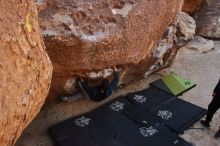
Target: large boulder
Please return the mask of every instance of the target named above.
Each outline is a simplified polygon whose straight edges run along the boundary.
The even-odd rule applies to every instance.
[[[200,36],[195,36],[193,40],[189,41],[185,46],[181,47],[180,51],[181,50],[179,53],[182,54],[191,54],[206,53],[214,49],[215,47],[214,41],[212,40],[208,40]]]
[[[196,27],[196,23],[194,19],[186,13],[185,12],[181,12],[179,16],[179,22],[177,26],[178,30],[177,36],[178,40],[178,44],[182,45],[183,43],[183,45],[188,41],[193,39],[195,35]]]
[[[163,35],[179,13],[182,6],[182,0],[159,0],[155,1],[137,0],[107,0],[82,0],[49,0],[45,1],[38,1],[40,22],[47,51],[52,61],[54,68],[54,72],[52,81],[52,85],[50,97],[56,97],[56,96],[73,92],[74,77],[79,76],[89,78],[98,78],[105,76],[104,74],[111,66],[119,66],[123,69],[131,70],[130,66],[135,65],[136,69],[130,72],[134,77],[139,78],[143,75],[155,61],[154,53],[153,53]],[[124,79],[128,79],[127,83],[133,80],[125,73]],[[138,66],[141,62],[142,66]]]
[[[200,9],[205,0],[184,0],[184,2],[182,10],[187,13],[192,14],[194,13]]]
[[[217,0],[204,0],[207,2],[205,3],[209,5],[215,2]]]
[[[0,88],[0,146],[12,146],[16,141],[25,127],[28,125],[40,110],[48,93],[52,74],[52,65],[45,51],[40,32],[36,8],[34,0],[19,1],[11,0],[4,0],[0,2],[0,51],[0,81],[1,79]]]
[[[219,39],[220,37],[220,1],[218,0],[214,0],[216,1],[209,1],[209,5],[204,5],[198,13],[196,13],[194,17],[195,17],[197,26],[197,31],[195,32],[199,35],[210,38]]]

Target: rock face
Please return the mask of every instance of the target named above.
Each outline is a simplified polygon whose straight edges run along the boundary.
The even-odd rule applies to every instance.
[[[185,12],[181,12],[179,16],[179,21],[178,26],[177,26],[179,31],[178,31],[179,33],[177,34],[179,41],[179,43],[181,43],[185,44],[186,41],[193,39],[193,38],[195,35],[196,27],[196,23],[194,19],[186,13]]]
[[[135,72],[130,72],[133,76],[140,77],[144,74],[155,61],[155,57],[153,57],[153,53],[164,33],[174,20],[174,19],[179,13],[182,6],[182,0],[159,0],[155,1],[137,0],[130,0],[126,1],[122,0],[82,0],[48,0],[46,1],[37,1],[40,13],[40,23],[45,44],[49,55],[54,66],[54,72],[52,82],[52,87],[50,96],[60,95],[73,92],[74,77],[79,76],[87,78],[91,78],[91,72],[93,76],[95,76],[104,70],[114,66],[120,66],[124,71],[134,65],[138,68]],[[143,67],[137,67],[142,62],[144,62]],[[125,72],[126,79],[129,78]]]
[[[194,53],[196,54],[201,53],[205,53],[209,51],[210,51],[215,48],[215,45],[213,40],[208,40],[204,38],[199,36],[195,36],[194,39],[189,42],[183,47],[180,49],[182,50],[180,54],[188,54],[186,53],[190,54]]]
[[[213,1],[215,2],[210,1],[209,4],[211,5],[204,5],[199,12],[195,14],[195,17],[197,25],[197,34],[202,36],[211,38],[218,39],[220,38],[220,1],[218,0]]]
[[[200,9],[202,5],[205,0],[184,0],[184,4],[182,10],[187,13],[189,14],[193,14],[194,13]]]
[[[40,34],[35,3],[31,0],[21,1],[8,0],[6,1],[0,1],[0,50],[0,81],[1,79],[0,88],[0,146],[12,146],[16,141],[25,127],[29,124],[39,111],[45,100],[48,93],[52,72],[52,67],[49,59],[44,49],[44,46]]]
[[[216,1],[217,0],[205,0],[208,5],[209,5]]]
[[[150,72],[149,70],[146,74],[148,74],[158,69],[162,69],[171,66],[180,48],[181,48],[187,44],[190,44],[187,42],[192,42],[195,36],[196,27],[196,23],[194,19],[186,13],[184,12],[180,12],[176,21],[174,21],[173,25],[170,26],[165,34],[167,34],[167,37],[163,36],[163,38],[159,43],[159,44],[155,50],[153,56],[156,56],[157,60],[150,68]],[[203,40],[199,39],[200,40],[203,44],[204,46],[205,42]],[[206,45],[205,48],[207,47]]]

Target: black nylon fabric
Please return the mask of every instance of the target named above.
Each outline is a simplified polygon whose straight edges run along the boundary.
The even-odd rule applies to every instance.
[[[173,101],[154,111],[154,114],[158,116],[170,129],[177,133],[181,133],[201,118],[205,115],[207,110],[190,103],[183,100],[176,98],[178,99],[174,100]],[[173,114],[169,116],[169,114]]]
[[[192,146],[175,134],[181,132],[191,125],[205,114],[206,110],[197,106],[177,98],[176,97],[161,91],[154,87],[151,87],[145,90],[126,95],[125,97],[120,97],[90,112],[77,117],[72,118],[53,126],[49,128],[49,132],[56,146],[149,146]],[[172,115],[171,119],[166,120],[157,115],[159,111],[167,111],[171,111]],[[137,99],[132,98],[136,95],[141,95],[147,98],[144,100],[140,96],[135,98]]]
[[[161,124],[161,121],[159,117],[155,115],[151,112],[148,110],[142,109],[138,106],[135,105],[130,107],[125,111],[123,113],[124,115],[128,117],[128,118],[141,125],[144,126],[148,127],[153,126],[157,124]]]
[[[167,103],[177,98],[177,97],[174,96],[162,91],[155,87],[150,87],[146,89],[138,92],[132,93],[125,96],[129,99],[127,100],[131,101],[134,104],[141,107],[141,108],[145,109],[152,110],[156,108],[158,108]],[[144,102],[139,99],[138,96],[146,99]],[[140,100],[137,100],[138,99]]]

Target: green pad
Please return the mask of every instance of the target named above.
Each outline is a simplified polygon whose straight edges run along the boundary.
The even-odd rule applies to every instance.
[[[153,82],[150,84],[153,86],[160,88],[160,89],[169,93],[176,96],[181,94],[196,86],[196,83],[193,81],[188,80],[181,77],[173,73],[171,74],[170,74],[164,77],[163,78]]]

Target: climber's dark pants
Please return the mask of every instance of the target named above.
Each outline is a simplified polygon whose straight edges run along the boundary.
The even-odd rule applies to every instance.
[[[216,95],[215,98],[214,96],[211,102],[208,107],[208,110],[206,120],[207,122],[211,122],[213,117],[213,116],[220,107],[220,96],[217,97]]]
[[[79,80],[77,82],[78,85],[85,96],[90,99],[97,102],[101,101],[105,99],[111,95],[114,89],[115,90],[117,87],[117,85],[119,81],[119,74],[118,72],[114,72],[114,77],[113,81],[109,84],[105,92],[105,94],[101,94],[100,89],[101,85],[99,86],[89,86],[86,82]]]
[[[91,87],[87,84],[88,83],[84,81],[80,81],[77,83],[83,93],[86,97],[86,98],[91,99],[89,98],[97,97],[97,93],[99,92],[97,88],[95,87]]]
[[[114,78],[110,84],[108,89],[110,92],[111,95],[112,93],[117,87],[119,80],[119,73],[118,72],[114,72]],[[108,96],[110,96],[109,94]]]

